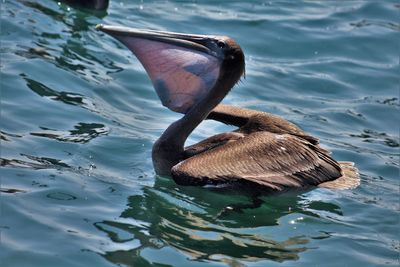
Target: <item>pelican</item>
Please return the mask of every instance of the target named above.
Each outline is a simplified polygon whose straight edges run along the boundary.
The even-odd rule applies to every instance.
[[[184,114],[182,118],[172,123],[154,144],[152,151],[153,164],[157,175],[171,176],[178,185],[207,186],[228,186],[255,189],[267,192],[316,187],[343,189],[355,188],[359,183],[358,171],[351,162],[339,162],[333,159],[328,151],[320,147],[318,139],[309,135],[295,125],[274,114],[219,104],[245,73],[245,56],[240,46],[233,40],[226,36],[200,35],[138,29],[120,26],[112,26],[99,24],[96,29],[108,34],[118,40],[131,50],[144,67],[163,105],[173,111]],[[217,134],[193,145],[185,147],[185,142],[194,129],[206,118],[238,127],[234,131]]]

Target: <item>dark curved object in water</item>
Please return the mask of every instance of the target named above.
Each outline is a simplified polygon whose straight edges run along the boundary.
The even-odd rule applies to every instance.
[[[109,0],[64,0],[62,1],[72,6],[83,8],[103,11],[107,9],[109,4]]]
[[[359,183],[359,174],[351,162],[339,162],[333,159],[326,150],[320,147],[318,139],[307,134],[295,125],[277,116],[268,113],[219,104],[244,73],[245,69],[245,59],[241,48],[234,40],[225,36],[197,35],[133,29],[125,27],[98,25],[96,28],[116,38],[128,47],[140,61],[146,70],[163,105],[174,111],[185,114],[182,118],[171,124],[155,143],[152,152],[154,167],[158,174],[171,176],[178,184],[203,186],[207,185],[222,186],[230,185],[262,191],[281,191],[291,188],[306,188],[314,186],[342,189],[356,187]],[[184,143],[191,133],[204,119],[211,119],[239,127],[235,131],[218,134],[191,146],[184,147]]]

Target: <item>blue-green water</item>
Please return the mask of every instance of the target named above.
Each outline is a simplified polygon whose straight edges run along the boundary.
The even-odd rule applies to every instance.
[[[106,13],[97,13],[77,9],[52,1],[2,1],[1,6],[1,237],[0,266],[330,266],[399,266],[399,59],[400,3],[396,1],[309,1],[305,2],[255,1],[247,3],[232,1],[112,1]],[[240,43],[246,54],[246,78],[231,91],[224,103],[271,112],[285,117],[320,139],[323,146],[331,150],[335,159],[354,161],[361,172],[361,184],[356,190],[334,191],[319,189],[303,193],[266,197],[260,208],[220,214],[229,205],[251,202],[248,197],[238,192],[216,192],[210,189],[177,186],[172,180],[154,175],[151,159],[151,145],[166,127],[180,116],[162,107],[141,65],[125,47],[112,38],[94,30],[96,23],[114,24],[151,29],[193,33],[229,35]],[[204,122],[190,138],[189,144],[230,128],[213,122]]]

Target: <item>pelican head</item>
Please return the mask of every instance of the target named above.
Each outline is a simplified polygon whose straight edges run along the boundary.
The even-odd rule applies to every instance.
[[[128,47],[139,60],[144,67],[163,105],[175,112],[186,113],[213,89],[218,87],[224,89],[223,96],[231,89],[244,73],[245,64],[244,55],[240,47],[234,40],[225,36],[199,35],[136,29],[127,27],[100,25],[95,28],[112,36]]]

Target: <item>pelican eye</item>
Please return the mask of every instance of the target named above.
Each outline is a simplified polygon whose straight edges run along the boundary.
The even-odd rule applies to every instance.
[[[226,45],[225,42],[221,41],[217,41],[217,46],[220,48],[225,48]]]

